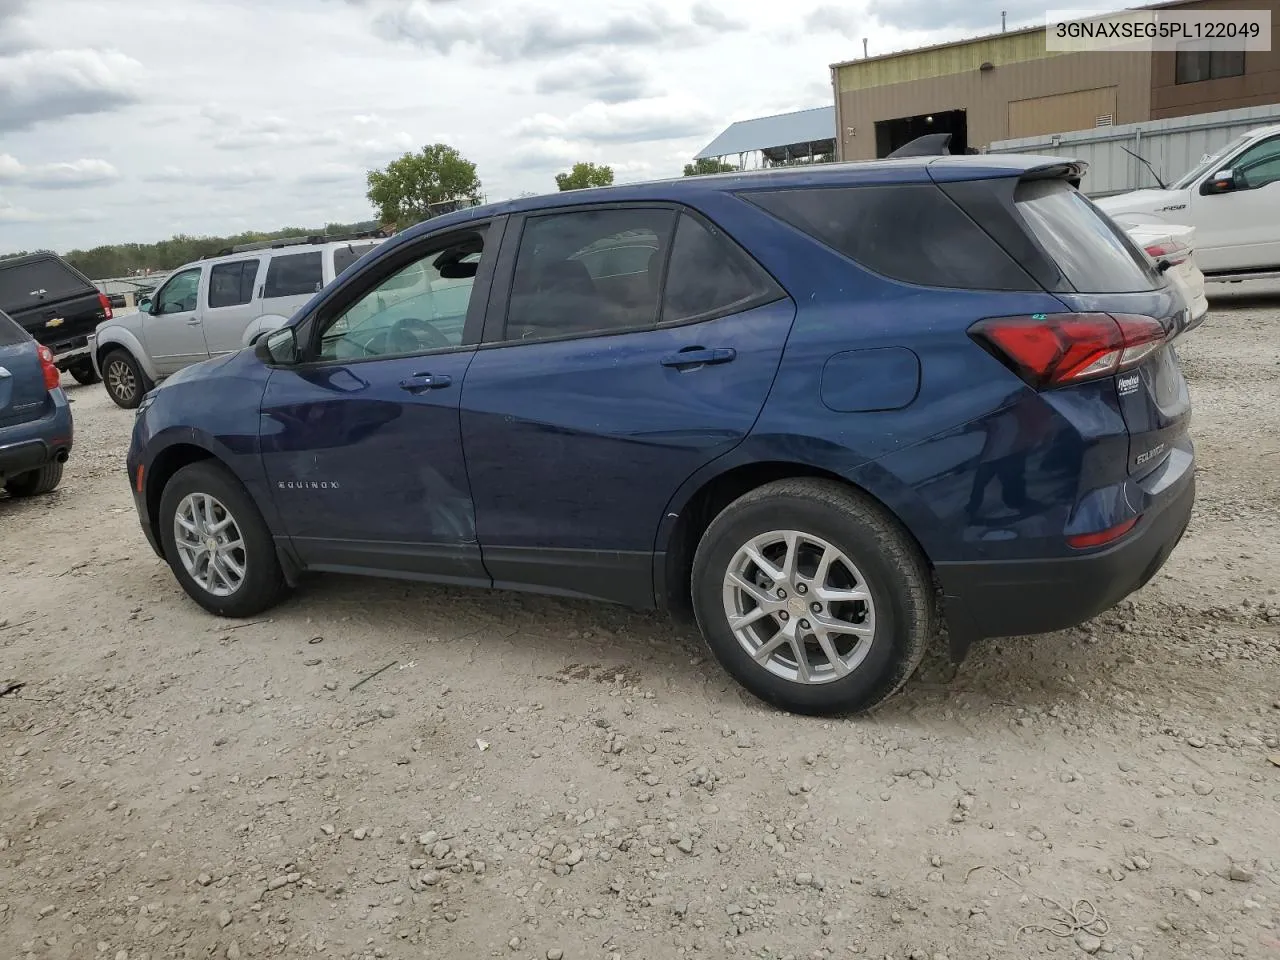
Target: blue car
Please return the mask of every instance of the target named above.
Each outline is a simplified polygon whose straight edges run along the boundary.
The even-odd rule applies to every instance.
[[[1162,566],[1187,526],[1195,494],[1189,396],[1172,344],[1192,322],[1161,272],[1078,189],[1083,165],[1054,157],[948,156],[761,171],[569,192],[456,211],[405,231],[356,262],[258,347],[187,368],[143,399],[126,463],[143,531],[189,595],[213,614],[242,618],[272,607],[306,571],[333,571],[590,598],[693,616],[718,662],[752,692],[783,709],[809,713],[859,712],[903,686],[944,620],[956,659],[977,639],[1059,630],[1086,621],[1140,587]]]
[[[37,341],[6,313],[0,310],[0,484],[11,497],[28,497],[49,493],[59,485],[73,442],[73,420],[68,400],[60,385],[60,374],[50,349]]]

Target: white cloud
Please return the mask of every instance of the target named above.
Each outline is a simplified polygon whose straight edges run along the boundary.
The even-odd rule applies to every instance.
[[[515,129],[518,136],[551,137],[600,142],[641,142],[677,139],[714,132],[716,117],[700,104],[680,96],[631,101],[619,104],[591,103],[563,117],[545,113],[536,114],[520,122]]]
[[[77,50],[27,51],[11,57],[0,57],[0,131],[19,131],[67,117],[109,111],[138,101],[142,65],[135,59],[117,51]]]
[[[0,154],[0,181],[47,189],[84,188],[103,185],[120,179],[120,174],[114,166],[105,160],[90,158],[33,165],[25,165],[9,154]]]

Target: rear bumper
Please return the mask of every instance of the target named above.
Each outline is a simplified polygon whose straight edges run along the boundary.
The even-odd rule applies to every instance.
[[[1163,505],[1159,513],[1145,515],[1138,527],[1117,545],[1078,556],[1041,560],[936,563],[936,571],[943,590],[950,630],[968,641],[988,637],[1019,636],[1051,632],[1076,626],[1110,608],[1146,584],[1163,565],[1183,535],[1191,515],[1195,494],[1194,476],[1188,476],[1181,491]]]
[[[38,469],[56,460],[67,460],[73,445],[73,423],[70,407],[61,391],[56,390],[52,413],[36,421],[0,429],[0,477],[8,477]]]

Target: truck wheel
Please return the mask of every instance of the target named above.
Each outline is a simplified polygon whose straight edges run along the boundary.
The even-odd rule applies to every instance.
[[[98,382],[100,378],[93,365],[91,360],[81,360],[71,365],[67,370],[80,385],[90,385]]]
[[[40,468],[10,477],[5,483],[5,489],[12,497],[31,497],[49,493],[59,485],[63,475],[63,464],[59,462],[52,462]]]
[[[157,523],[165,557],[185,592],[207,611],[219,616],[239,618],[255,615],[275,605],[288,592],[271,533],[254,502],[235,476],[217,462],[205,460],[183,467],[170,479],[163,490]]]
[[[867,711],[897,692],[916,670],[934,633],[935,615],[931,573],[917,546],[888,513],[870,499],[836,482],[811,479],[790,479],[767,484],[738,498],[712,521],[697,548],[693,563],[692,600],[699,627],[714,656],[735,679],[761,699],[787,710],[808,715]]]
[[[106,390],[116,404],[125,409],[133,409],[138,406],[142,398],[152,385],[137,362],[127,350],[115,349],[107,353],[101,363],[104,374]]]

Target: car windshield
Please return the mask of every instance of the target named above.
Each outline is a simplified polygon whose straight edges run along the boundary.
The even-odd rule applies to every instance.
[[[1250,134],[1244,134],[1237,138],[1202,162],[1172,185],[1170,189],[1185,189],[1189,187],[1203,175],[1215,169],[1217,164],[1221,163],[1223,159],[1241,146],[1250,138]]]

